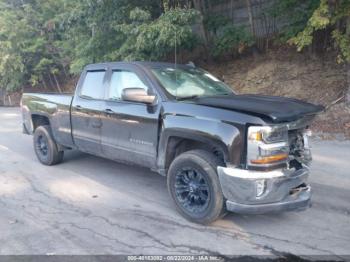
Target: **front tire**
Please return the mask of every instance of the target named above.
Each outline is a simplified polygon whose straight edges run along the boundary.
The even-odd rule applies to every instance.
[[[58,146],[57,144],[54,140],[52,135],[50,126],[44,125],[46,126],[40,126],[35,130],[34,135],[33,141],[34,145],[34,150],[38,159],[42,164],[50,166],[55,165],[63,161],[64,152],[58,150]]]
[[[225,210],[224,203],[224,199],[221,188],[216,169],[220,162],[218,158],[209,152],[202,150],[192,150],[179,155],[172,163],[169,169],[167,180],[168,191],[175,203],[177,209],[184,217],[193,222],[203,224],[208,224],[223,216]]]

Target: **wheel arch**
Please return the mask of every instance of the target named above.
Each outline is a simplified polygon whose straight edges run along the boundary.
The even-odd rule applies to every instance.
[[[51,126],[50,118],[46,115],[41,113],[33,113],[31,114],[32,132],[34,132],[37,127],[45,125]]]
[[[186,132],[182,131],[180,132],[172,131],[174,132],[169,132],[161,138],[160,148],[157,162],[158,166],[161,171],[160,173],[164,175],[166,174],[169,167],[173,160],[179,155],[185,152],[197,149],[201,149],[212,153],[219,158],[223,165],[229,161],[229,154],[227,146],[221,141],[209,137],[201,136],[197,134],[190,132]]]
[[[188,144],[186,150],[201,149],[211,151],[215,154],[219,154],[222,160],[223,164],[241,165],[241,160],[242,152],[244,149],[244,132],[243,134],[244,126],[238,124],[236,125],[215,119],[211,119],[203,117],[194,117],[186,115],[163,114],[159,137],[157,161],[157,170],[160,174],[165,175],[170,164],[176,155],[176,149],[181,143]]]

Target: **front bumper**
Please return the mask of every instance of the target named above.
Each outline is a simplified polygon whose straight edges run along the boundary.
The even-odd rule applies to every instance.
[[[298,170],[292,169],[284,169],[265,172],[261,171],[246,170],[235,168],[218,167],[218,173],[222,191],[226,199],[226,206],[227,210],[238,213],[247,214],[261,214],[269,212],[278,212],[296,210],[303,210],[310,206],[311,194],[311,188],[307,183],[309,172],[307,167]],[[257,184],[264,184],[264,189],[259,195]]]

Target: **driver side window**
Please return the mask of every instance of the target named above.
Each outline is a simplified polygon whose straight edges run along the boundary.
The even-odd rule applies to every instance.
[[[108,95],[108,99],[115,100],[121,100],[121,96],[123,89],[128,88],[142,88],[147,91],[148,89],[147,87],[137,75],[136,73],[129,71],[123,71],[119,70],[117,71],[113,71]]]

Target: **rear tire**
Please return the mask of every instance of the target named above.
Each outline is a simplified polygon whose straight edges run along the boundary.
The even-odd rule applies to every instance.
[[[202,150],[194,150],[183,153],[174,159],[168,171],[167,182],[168,190],[175,203],[177,209],[184,217],[193,222],[203,224],[208,224],[225,215],[224,199],[217,173],[217,166],[221,165],[219,159],[214,155],[209,152]]]
[[[50,126],[46,125],[42,126],[40,126],[35,130],[33,140],[34,146],[34,150],[38,159],[42,164],[50,166],[55,165],[63,161],[64,152],[58,150],[58,146],[56,142],[54,140],[52,135]]]

